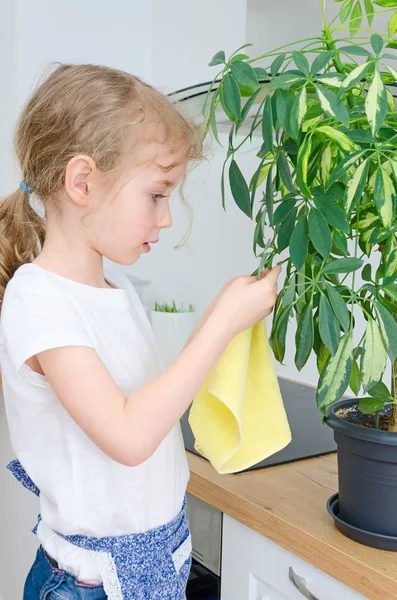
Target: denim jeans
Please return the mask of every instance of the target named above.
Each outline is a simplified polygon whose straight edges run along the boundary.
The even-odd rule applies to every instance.
[[[37,552],[35,560],[30,570],[25,583],[23,600],[106,600],[107,596],[102,585],[90,585],[79,582],[75,576],[68,572],[57,568],[56,562],[46,555],[42,546],[40,546]]]

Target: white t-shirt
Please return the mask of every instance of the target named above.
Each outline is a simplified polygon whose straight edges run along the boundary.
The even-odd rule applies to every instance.
[[[0,356],[6,412],[14,453],[40,491],[40,507],[42,518],[37,534],[45,550],[58,561],[60,567],[74,574],[82,581],[96,583],[101,581],[93,552],[74,546],[54,533],[54,529],[64,534],[81,534],[98,537],[143,532],[172,520],[181,509],[189,477],[189,470],[180,425],[176,424],[149,459],[134,468],[116,463],[98,448],[68,414],[45,378],[28,367],[24,361],[38,352],[57,347],[86,346],[94,348],[110,372],[121,391],[127,396],[160,374],[164,367],[151,326],[139,297],[127,278],[119,272],[106,273],[107,280],[116,288],[98,288],[79,283],[48,271],[34,264],[28,264],[19,268],[7,285],[1,315]]]

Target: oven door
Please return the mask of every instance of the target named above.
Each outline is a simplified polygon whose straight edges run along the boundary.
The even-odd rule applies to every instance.
[[[188,582],[186,596],[187,600],[221,600],[221,553],[222,531],[222,512],[216,509],[189,493],[187,493],[187,512],[192,540],[193,553],[192,567]]]

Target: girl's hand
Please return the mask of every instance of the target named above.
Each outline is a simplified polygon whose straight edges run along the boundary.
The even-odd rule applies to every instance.
[[[270,271],[266,270],[261,273],[259,280],[254,276],[249,276],[237,277],[226,284],[217,298],[213,307],[212,314],[233,336],[242,331],[251,327],[263,319],[271,313],[275,304],[277,297],[277,281],[281,271],[281,266],[278,265]]]
[[[205,323],[213,312],[220,298],[224,292],[240,277],[236,277],[226,282],[214,300],[210,303],[202,317],[193,330],[190,335],[186,345],[188,345]],[[269,269],[264,269],[260,275],[260,279],[262,279],[269,273]]]
[[[202,318],[203,322],[205,322],[215,308],[219,299],[224,292],[237,280],[241,277],[236,277],[226,282],[219,293],[216,297],[211,303],[206,310]],[[269,274],[269,269],[265,268],[261,273],[259,279],[263,279],[268,272]]]

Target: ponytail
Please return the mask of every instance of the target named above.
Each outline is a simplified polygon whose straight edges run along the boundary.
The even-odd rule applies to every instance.
[[[0,203],[0,309],[2,304],[6,285],[20,265],[31,262],[38,254],[44,242],[45,234],[45,222],[31,206],[29,192],[20,189],[2,199]]]

